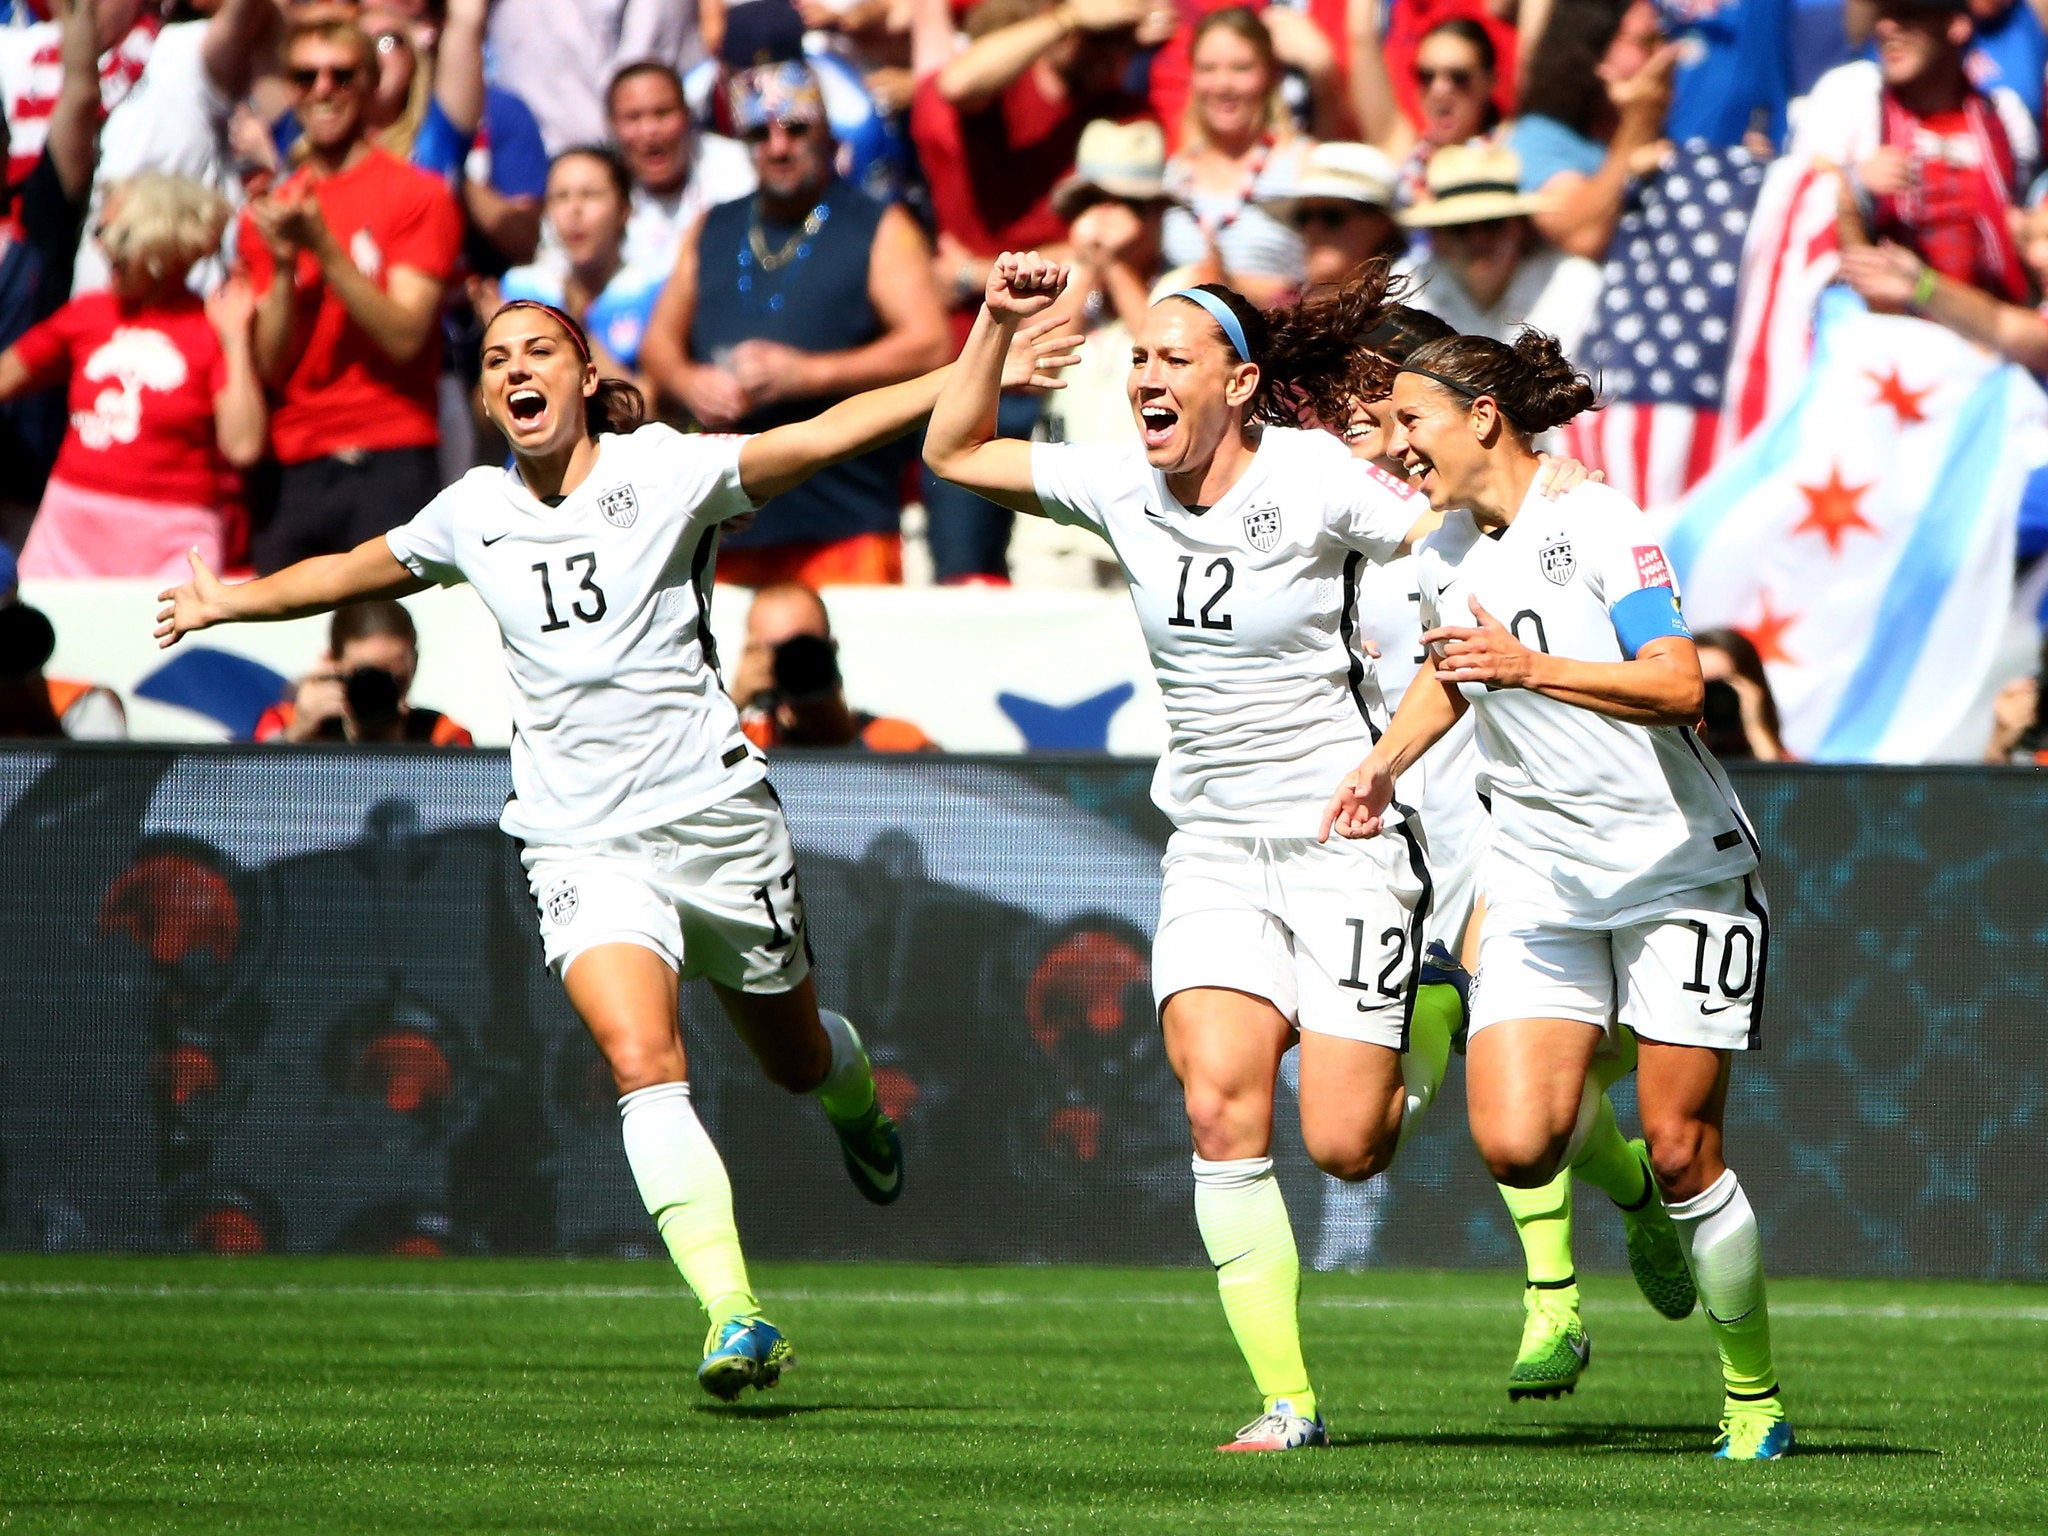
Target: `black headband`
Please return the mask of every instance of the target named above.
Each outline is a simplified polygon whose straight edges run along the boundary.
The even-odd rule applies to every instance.
[[[1420,375],[1470,400],[1475,400],[1482,397],[1492,399],[1504,417],[1522,431],[1521,424],[1515,421],[1514,413],[1508,410],[1495,392],[1476,388],[1428,369],[1404,363],[1397,371]]]

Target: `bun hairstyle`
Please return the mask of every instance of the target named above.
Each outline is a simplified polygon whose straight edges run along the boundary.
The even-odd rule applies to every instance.
[[[1461,335],[1434,340],[1415,349],[1404,362],[1401,370],[1421,374],[1435,384],[1467,398],[1491,397],[1517,431],[1530,438],[1597,406],[1597,395],[1590,376],[1570,364],[1555,338],[1532,327],[1522,327],[1511,346],[1487,337]]]
[[[1334,423],[1349,419],[1353,400],[1383,397],[1390,389],[1394,368],[1365,341],[1383,324],[1403,288],[1402,280],[1391,276],[1388,262],[1382,257],[1366,264],[1357,277],[1335,293],[1264,313],[1227,285],[1205,283],[1198,288],[1226,306],[1242,328],[1252,361],[1261,369],[1258,388],[1245,408],[1245,420],[1294,428],[1311,419]],[[1225,348],[1235,352],[1235,342],[1211,319]]]
[[[638,387],[623,379],[600,377],[595,393],[584,400],[586,434],[593,439],[603,433],[627,434],[645,424],[648,418],[645,399]],[[537,300],[515,299],[502,305],[486,327],[486,335],[497,319],[513,309],[530,309],[546,315],[561,328],[586,364],[593,360],[590,343],[582,326],[563,310]]]

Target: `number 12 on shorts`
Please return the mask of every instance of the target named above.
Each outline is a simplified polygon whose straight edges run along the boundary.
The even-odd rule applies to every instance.
[[[1351,918],[1344,920],[1352,935],[1350,972],[1338,982],[1341,987],[1362,991],[1376,991],[1382,998],[1397,999],[1403,996],[1402,969],[1407,955],[1408,929],[1400,926],[1389,926],[1379,935],[1379,944],[1387,959],[1375,978],[1369,981],[1365,976],[1368,925],[1363,919]],[[1368,1006],[1361,1001],[1361,1010]]]

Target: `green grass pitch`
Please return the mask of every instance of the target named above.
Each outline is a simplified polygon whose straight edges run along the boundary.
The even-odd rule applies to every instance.
[[[724,1409],[693,1384],[702,1320],[666,1266],[622,1263],[0,1258],[0,1530],[100,1532],[943,1532],[1604,1533],[2030,1532],[2048,1530],[2048,1291],[1972,1284],[1775,1282],[1777,1346],[1804,1455],[1773,1466],[1728,1467],[1706,1455],[1720,1399],[1704,1324],[1657,1320],[1621,1279],[1588,1283],[1594,1361],[1575,1398],[1511,1407],[1502,1386],[1520,1324],[1513,1276],[1388,1273],[1309,1277],[1304,1328],[1337,1445],[1327,1453],[1225,1458],[1209,1449],[1257,1409],[1204,1272],[762,1265],[766,1303],[797,1344],[801,1365],[774,1391]]]

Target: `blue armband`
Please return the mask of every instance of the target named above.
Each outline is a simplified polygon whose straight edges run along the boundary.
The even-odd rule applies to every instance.
[[[1681,611],[1675,591],[1669,585],[1639,588],[1615,603],[1610,610],[1610,618],[1625,658],[1633,661],[1644,646],[1656,640],[1669,637],[1692,638]]]

